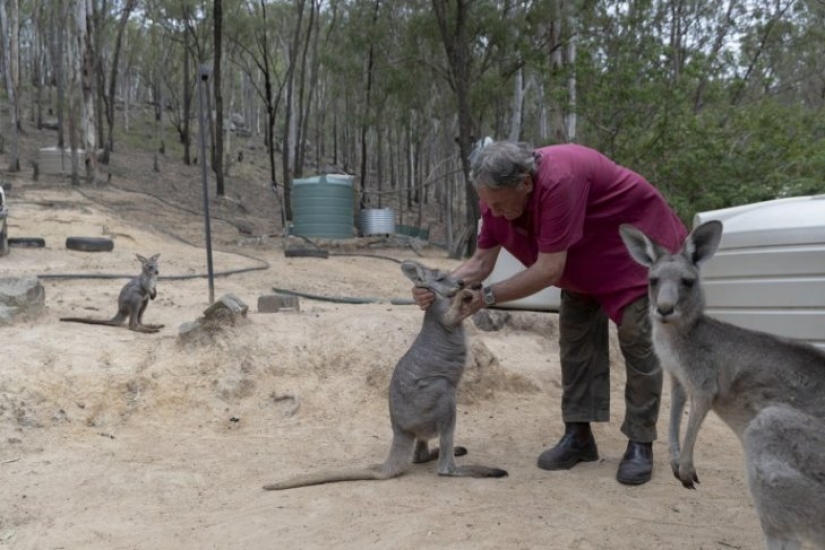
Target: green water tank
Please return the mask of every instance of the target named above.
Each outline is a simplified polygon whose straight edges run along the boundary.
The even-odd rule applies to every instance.
[[[354,176],[348,175],[329,174],[293,180],[291,200],[293,219],[292,234],[307,237],[338,239],[352,238],[354,234],[353,182]]]

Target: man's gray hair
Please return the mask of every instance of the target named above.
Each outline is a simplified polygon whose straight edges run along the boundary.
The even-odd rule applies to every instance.
[[[525,180],[528,175],[532,176],[536,174],[537,164],[533,148],[529,143],[506,141],[498,141],[485,146],[474,159],[472,166],[472,179],[475,187],[483,186],[492,189],[514,187]]]

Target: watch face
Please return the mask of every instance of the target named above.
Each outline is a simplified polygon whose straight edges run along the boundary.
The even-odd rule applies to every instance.
[[[485,287],[482,292],[483,302],[484,300],[485,305],[489,306],[495,304],[495,298],[491,288]]]

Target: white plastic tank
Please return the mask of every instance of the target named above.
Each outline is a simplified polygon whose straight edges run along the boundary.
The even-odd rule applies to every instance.
[[[744,327],[806,341],[825,349],[825,194],[775,200],[696,214],[693,226],[715,219],[723,222],[723,234],[718,252],[702,269],[708,315]]]

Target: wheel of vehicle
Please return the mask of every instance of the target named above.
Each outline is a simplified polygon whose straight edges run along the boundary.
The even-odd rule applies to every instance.
[[[0,257],[7,255],[9,252],[9,244],[7,236],[7,228],[4,224],[1,230],[0,228]]]
[[[12,238],[8,238],[8,244],[10,247],[23,248],[45,248],[45,241],[43,238],[29,237],[14,237]]]
[[[285,257],[301,257],[324,258],[328,258],[330,253],[326,250],[319,249],[297,248],[286,248],[284,252]]]
[[[101,237],[67,237],[66,242],[66,248],[72,250],[88,252],[104,252],[113,250],[114,246],[114,242],[110,239]]]

